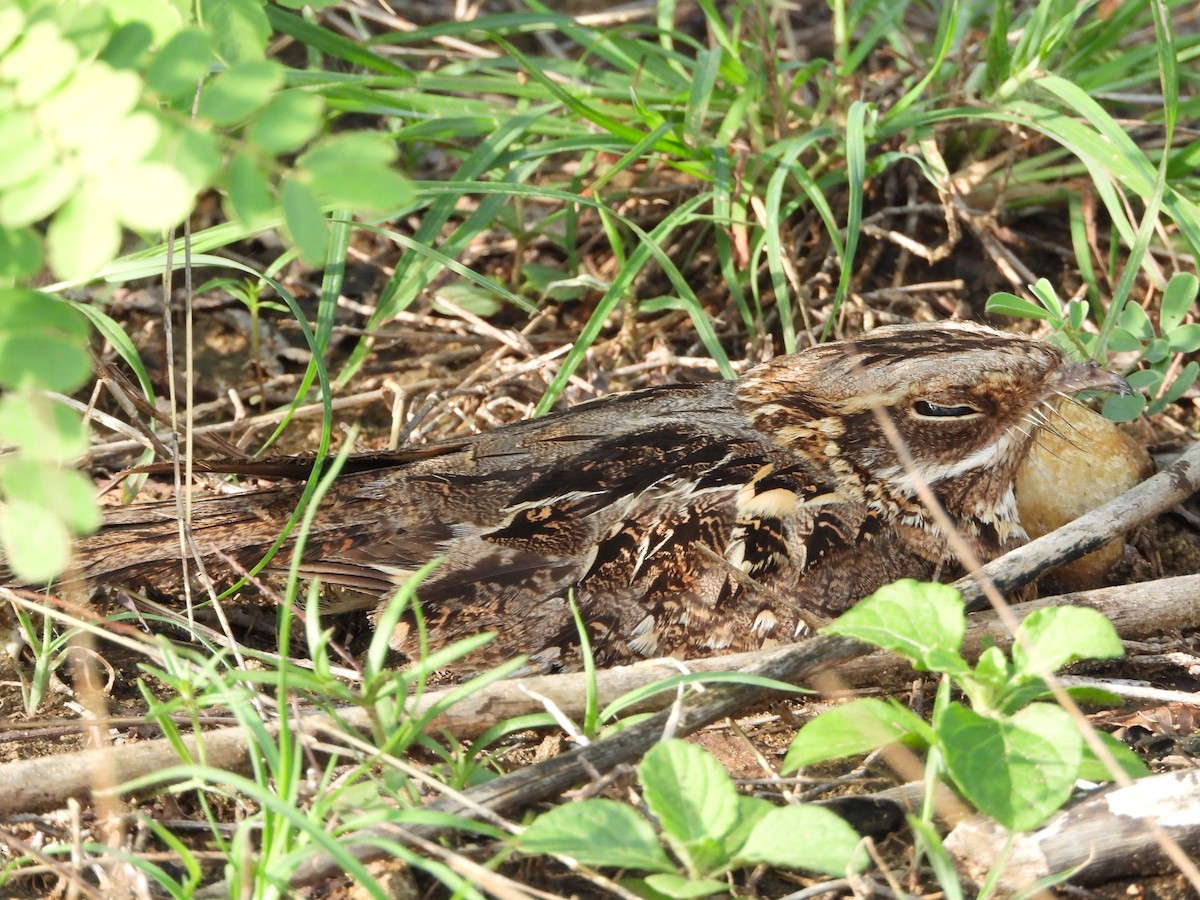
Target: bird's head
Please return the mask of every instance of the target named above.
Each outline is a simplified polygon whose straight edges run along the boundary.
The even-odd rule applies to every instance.
[[[885,414],[912,458],[916,472],[942,497],[963,502],[978,490],[1006,494],[1021,461],[1041,428],[1055,428],[1056,406],[1082,389],[1129,393],[1125,380],[1090,363],[1073,362],[1055,346],[1035,339],[964,322],[943,322],[923,325],[879,328],[851,341],[824,344],[772,360],[747,372],[735,390],[740,404],[769,438],[806,456],[849,464],[861,480],[883,485],[891,496],[912,497],[915,491],[913,471],[904,465],[878,417]]]

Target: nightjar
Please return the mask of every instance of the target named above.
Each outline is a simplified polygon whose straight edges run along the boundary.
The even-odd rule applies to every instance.
[[[441,558],[417,591],[433,648],[487,630],[496,639],[455,668],[459,675],[523,654],[527,673],[579,668],[581,644],[568,601],[577,603],[598,663],[612,665],[662,655],[699,656],[790,642],[805,634],[807,612],[830,618],[893,579],[957,573],[943,534],[916,496],[915,479],[924,479],[979,558],[986,561],[1025,541],[1014,502],[1014,472],[1058,405],[1079,390],[1130,391],[1124,380],[1089,363],[1075,363],[1049,343],[961,321],[879,328],[851,341],[824,344],[759,365],[735,381],[674,385],[615,395],[485,433],[403,451],[353,456],[325,496],[302,554],[301,572],[322,581],[339,607],[380,605],[419,565]],[[211,575],[223,572],[218,550],[248,569],[263,556],[298,500],[311,460],[285,459],[207,464],[206,470],[278,475],[280,486],[195,502],[191,530]],[[144,504],[108,511],[102,531],[78,542],[80,569],[92,581],[169,587],[182,577],[174,504]],[[908,472],[879,424],[876,409],[889,416],[916,464]],[[415,654],[417,631],[404,621],[393,636],[395,650]],[[271,564],[286,570],[289,546]]]

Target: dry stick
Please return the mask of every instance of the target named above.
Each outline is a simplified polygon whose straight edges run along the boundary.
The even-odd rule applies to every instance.
[[[1136,640],[1167,631],[1200,624],[1196,598],[1200,593],[1200,574],[1045,598],[1023,604],[1013,609],[1021,618],[1049,606],[1078,605],[1092,607],[1111,620],[1125,640]],[[430,723],[430,733],[447,732],[464,739],[473,738],[499,722],[543,711],[544,707],[519,686],[550,699],[568,718],[578,721],[585,713],[587,676],[582,672],[496,682],[460,700]],[[19,761],[0,766],[0,816],[59,809],[70,797],[86,799],[90,789],[88,777],[101,751],[83,751]],[[849,686],[899,687],[912,679],[912,668],[900,657],[879,651],[831,665],[822,674],[832,673]],[[201,741],[206,765],[235,772],[248,770],[250,746],[245,730],[235,725],[181,738],[192,758],[199,758]],[[597,705],[604,706],[631,691],[679,674],[680,661],[663,659],[596,672]],[[123,746],[116,761],[118,782],[129,781],[180,762],[172,745],[163,738]],[[963,645],[963,656],[976,659],[986,641],[1006,649],[1012,637],[994,612],[973,615]],[[321,726],[359,729],[369,733],[372,723],[368,710],[350,708],[339,710],[337,722],[325,714],[309,714],[291,723],[304,733]],[[684,665],[693,672],[727,672],[756,664],[775,650],[689,660]],[[408,715],[417,718],[444,701],[457,687],[427,693],[410,701]],[[656,712],[673,703],[674,690],[649,696],[623,710],[623,714]],[[278,722],[265,726],[272,736],[278,733]]]

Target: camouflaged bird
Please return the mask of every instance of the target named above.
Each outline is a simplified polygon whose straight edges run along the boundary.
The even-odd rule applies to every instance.
[[[1025,541],[1012,493],[1015,471],[1057,404],[1079,390],[1130,391],[1125,381],[1088,363],[1075,363],[1050,344],[964,322],[879,328],[855,340],[821,345],[759,365],[735,381],[667,386],[614,395],[487,433],[396,452],[351,457],[322,502],[302,556],[301,572],[346,597],[379,604],[427,560],[442,559],[417,590],[433,648],[487,630],[496,640],[455,668],[460,675],[518,655],[528,655],[527,673],[579,668],[579,638],[567,598],[576,600],[600,665],[665,655],[701,656],[793,641],[805,632],[804,610],[833,617],[873,590],[900,577],[928,578],[957,569],[944,537],[916,496],[916,478],[925,480],[977,555],[985,561]],[[102,530],[78,544],[82,570],[94,581],[178,584],[180,566],[174,504],[152,504],[109,511]],[[301,485],[291,484],[195,502],[191,531],[211,573],[223,570],[217,549],[247,568],[259,560],[298,501]],[[212,463],[206,469],[304,478],[312,460]],[[906,470],[880,426],[875,410],[886,412],[915,461],[916,472]],[[402,624],[392,646],[415,655],[416,632]]]

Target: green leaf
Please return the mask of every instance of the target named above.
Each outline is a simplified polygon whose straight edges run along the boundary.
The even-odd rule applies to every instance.
[[[1111,735],[1104,732],[1097,732],[1097,736],[1113,756],[1120,769],[1133,780],[1149,774],[1149,769],[1131,748]],[[1078,777],[1095,782],[1104,782],[1113,780],[1113,775],[1085,743],[1083,750],[1083,758]]]
[[[1027,707],[1005,720],[983,716],[954,702],[946,706],[935,725],[949,773],[962,794],[979,810],[1012,831],[1028,830],[1041,823],[1068,800],[1082,761],[1082,740],[1069,714],[1053,704],[1038,703]]]
[[[31,279],[40,269],[43,263],[42,249],[34,231],[29,228],[6,229],[0,226],[0,279],[15,282]]]
[[[269,155],[277,155],[299,150],[321,130],[324,103],[320,96],[295,89],[278,92],[250,125],[247,135],[252,143]]]
[[[105,6],[115,23],[138,25],[150,32],[153,42],[161,45],[181,28],[182,18],[179,6],[170,0],[106,0]]]
[[[78,51],[72,44],[63,38],[56,24],[47,20],[35,22],[24,29],[19,39],[0,60],[0,81],[14,82],[14,93],[19,104],[26,107],[34,107],[47,95],[63,83],[77,67],[79,59]]]
[[[0,441],[14,444],[29,458],[51,461],[69,461],[81,455],[87,448],[87,436],[80,416],[71,409],[36,395],[30,396],[26,391],[0,396]]]
[[[67,391],[74,390],[86,382],[91,371],[89,359],[76,345],[51,334],[24,334],[0,333],[0,384],[7,388],[19,388],[43,385],[53,390]]]
[[[1068,318],[1071,328],[1077,332],[1081,329],[1086,318],[1089,307],[1086,302],[1076,299],[1071,299],[1068,303]]]
[[[142,59],[153,43],[154,35],[150,28],[141,22],[131,22],[121,26],[111,35],[97,59],[114,68],[124,70],[136,70],[141,65]]]
[[[1138,418],[1147,403],[1147,397],[1142,394],[1135,394],[1131,396],[1121,396],[1113,395],[1106,398],[1103,403],[1102,410],[1104,416],[1113,422],[1129,422]]]
[[[1123,308],[1118,319],[1118,324],[1132,335],[1144,341],[1148,341],[1154,338],[1154,328],[1148,316],[1142,306],[1136,303],[1127,303]]]
[[[134,230],[164,230],[182,222],[193,206],[193,194],[185,178],[172,167],[160,162],[140,161],[120,168],[107,177],[105,188],[118,221]]]
[[[565,855],[587,865],[611,866],[656,872],[673,873],[676,869],[659,844],[653,828],[648,821],[628,805],[605,799],[594,799],[558,806],[541,815],[530,824],[516,841],[523,852]]]
[[[7,190],[0,198],[0,223],[8,227],[19,227],[29,225],[44,219],[64,204],[77,190],[79,183],[78,175],[74,170],[65,166],[55,165],[44,169],[28,180]]]
[[[1165,403],[1172,403],[1177,401],[1196,381],[1200,373],[1200,364],[1193,359],[1182,369],[1162,398]]]
[[[1144,352],[1144,356],[1147,361],[1152,364],[1160,363],[1170,355],[1170,349],[1167,340],[1161,337],[1151,340],[1146,346]]]
[[[200,0],[198,7],[200,20],[212,35],[221,58],[230,63],[259,60],[264,56],[271,29],[260,0]]]
[[[0,505],[0,545],[3,549],[6,563],[17,577],[31,584],[47,582],[63,571],[69,562],[71,537],[63,523],[49,511],[39,505],[25,501],[16,501]]]
[[[267,180],[249,154],[241,152],[234,157],[229,167],[227,179],[227,196],[237,218],[249,229],[257,229],[276,217],[277,205]]]
[[[19,331],[36,332],[51,331],[73,339],[84,347],[89,334],[89,323],[73,305],[51,294],[28,289],[2,289],[0,293],[0,331],[12,332]]]
[[[833,876],[845,876],[848,870],[862,871],[871,859],[860,845],[861,839],[857,832],[843,819],[827,809],[808,804],[777,807],[762,818],[752,831],[736,860],[738,864],[753,865],[760,864],[791,869],[803,869]]]
[[[213,51],[207,34],[200,29],[190,28],[176,33],[153,57],[146,74],[148,86],[169,101],[184,101],[190,109],[191,100],[201,80],[206,75],[214,61]]]
[[[85,383],[91,370],[86,348],[89,330],[86,320],[70,305],[53,296],[30,290],[0,290],[0,385],[10,389],[26,387],[42,387],[65,392],[73,391]]]
[[[806,766],[825,761],[860,755],[910,737],[925,737],[929,735],[928,726],[917,716],[896,702],[870,698],[861,698],[823,712],[800,728],[790,746],[780,771],[786,775]]]
[[[1186,324],[1175,327],[1168,335],[1169,348],[1172,353],[1192,353],[1200,348],[1200,324]]]
[[[305,261],[312,265],[324,264],[329,237],[327,221],[316,198],[308,188],[293,179],[286,179],[282,187],[282,199],[286,228]]]
[[[1134,390],[1145,390],[1156,394],[1162,383],[1164,376],[1162,372],[1156,369],[1145,369],[1131,373],[1126,380]]]
[[[1056,671],[1064,666],[1081,659],[1112,659],[1124,656],[1123,646],[1112,623],[1100,613],[1092,609],[1068,606],[1036,610],[1023,621],[1018,630],[1018,639],[1014,643],[1012,651],[1015,674],[1031,677]]]
[[[487,318],[496,314],[502,307],[496,296],[491,292],[477,285],[464,282],[459,282],[446,285],[437,289],[431,302],[432,308],[443,315],[456,316],[455,311],[439,301],[444,298],[462,309],[482,318]]]
[[[8,501],[23,501],[48,510],[77,533],[88,533],[98,529],[101,520],[100,513],[93,496],[95,488],[91,481],[78,471],[63,468],[61,464],[48,463],[17,457],[0,465],[0,487]]]
[[[1194,305],[1200,285],[1200,281],[1195,274],[1185,272],[1178,272],[1171,278],[1166,287],[1162,298],[1160,310],[1160,323],[1161,331],[1165,336],[1174,331],[1183,321]]]
[[[1031,291],[1054,320],[1062,322],[1063,312],[1061,303],[1054,288],[1047,279],[1041,278],[1036,281],[1034,285],[1029,286]]]
[[[1011,676],[1011,668],[1005,654],[997,646],[989,646],[982,652],[972,674],[973,677],[993,687],[999,687],[1007,683]]]
[[[911,579],[902,579],[875,592],[824,629],[827,633],[843,635],[899,654],[910,660],[918,670],[964,673],[970,669],[958,654],[965,630],[964,608],[958,592],[947,585],[922,583]]]
[[[643,881],[655,895],[676,900],[691,900],[698,897],[704,897],[720,893],[728,893],[729,885],[716,879],[692,879],[677,873],[660,873],[646,877]]]
[[[311,188],[326,202],[358,209],[385,212],[393,211],[411,202],[414,196],[411,183],[391,167],[396,155],[396,148],[392,143],[362,131],[333,136],[300,157],[296,164],[309,176]]]
[[[717,759],[701,748],[681,740],[668,740],[655,745],[646,755],[637,770],[648,808],[658,819],[667,838],[676,852],[685,858],[693,875],[706,875],[719,869],[729,858],[723,841],[739,823],[738,796],[731,778]]]
[[[27,109],[12,109],[0,113],[0,191],[30,180],[42,170],[53,151],[39,130],[35,119]]]
[[[76,150],[88,156],[111,150],[108,140],[120,141],[141,93],[141,81],[134,72],[114,70],[106,64],[95,62],[76,71],[71,79],[45,101],[40,111],[53,126],[62,149]],[[121,147],[121,157],[139,157],[142,151],[136,144]],[[65,161],[74,168],[80,164],[74,160]]]
[[[73,195],[53,219],[47,231],[47,243],[51,268],[59,277],[69,280],[82,280],[90,277],[115,257],[120,248],[120,227],[110,206],[97,190],[84,188]]]
[[[1115,327],[1110,334],[1108,345],[1109,349],[1114,352],[1140,352],[1143,347],[1143,342],[1128,331],[1119,327]]]
[[[234,125],[248,118],[253,112],[266,104],[271,97],[284,83],[284,68],[277,63],[266,60],[253,60],[237,64],[213,78],[203,89],[198,108],[198,115],[220,126]]]

